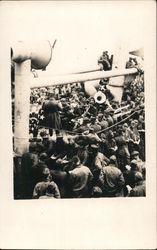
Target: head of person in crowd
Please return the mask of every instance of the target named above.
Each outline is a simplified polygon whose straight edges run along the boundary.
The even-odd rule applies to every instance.
[[[136,103],[137,105],[140,104],[141,100],[141,98],[137,95],[135,98]]]
[[[135,175],[135,185],[138,185],[142,183],[143,182],[143,178],[142,173],[138,172],[136,172]]]
[[[119,109],[118,108],[119,106],[117,102],[115,101],[113,101],[111,105],[113,110]]]
[[[102,197],[102,195],[103,193],[101,188],[97,186],[94,186],[92,190],[92,196],[93,198],[97,198]]]
[[[49,93],[49,100],[55,100],[56,98],[55,91],[53,90],[52,89]]]
[[[39,156],[43,151],[44,149],[44,147],[42,143],[43,142],[37,142],[37,146],[36,149]]]
[[[87,107],[86,102],[86,98],[84,96],[82,99],[82,105],[85,107]]]
[[[95,124],[96,118],[95,116],[91,116],[90,118],[90,122],[93,124]]]
[[[144,103],[141,103],[139,107],[142,109],[144,109],[145,106]]]
[[[139,156],[139,152],[137,151],[133,151],[131,154],[132,161],[133,160],[139,160],[140,159]]]
[[[136,108],[135,107],[135,102],[131,100],[129,103],[130,107],[130,109]]]
[[[46,164],[42,166],[42,181],[51,181],[52,178],[51,175],[50,171]]]
[[[85,165],[88,157],[88,152],[87,145],[85,148],[83,145],[79,145],[77,152],[77,156],[78,156],[82,165]]]
[[[48,158],[48,155],[47,154],[43,152],[43,154],[42,152],[39,156],[39,161],[44,163]]]
[[[108,117],[110,112],[110,108],[108,107],[106,107],[106,109],[104,111],[105,116],[107,116]]]
[[[117,133],[119,136],[123,136],[124,133],[122,125],[118,125],[117,129]]]
[[[112,130],[109,130],[108,133],[108,138],[109,140],[113,138],[114,138],[114,134]]]
[[[127,123],[124,123],[123,126],[123,131],[126,132],[124,131],[128,130],[128,128],[129,128]]]
[[[29,152],[32,153],[37,153],[37,143],[35,142],[31,142],[29,145]]]
[[[99,134],[100,139],[102,140],[106,140],[106,136],[107,137],[105,133],[106,132],[103,132]]]
[[[94,105],[95,103],[95,101],[93,97],[89,97],[89,103]]]
[[[138,125],[138,118],[139,116],[137,112],[137,119],[134,120],[135,126],[137,129]]]
[[[99,150],[99,144],[97,143],[95,144],[91,144],[89,147],[89,153],[91,156],[92,154],[94,158],[97,154]]]
[[[108,51],[103,51],[103,54],[101,54],[105,57],[108,56]]]
[[[114,112],[115,111],[111,108],[110,107],[109,114],[111,116],[113,116]]]
[[[104,115],[103,113],[104,109],[104,105],[103,104],[99,104],[99,112],[103,114]]]
[[[49,136],[47,131],[46,130],[42,130],[40,133],[40,135],[43,141],[46,140],[48,140]]]
[[[131,130],[132,128],[133,130],[136,126],[135,122],[134,121],[133,119],[130,123]]]
[[[89,118],[85,117],[83,119],[83,125],[87,125],[89,122],[90,121]]]
[[[84,97],[85,95],[85,93],[81,91],[80,93],[79,91],[79,96],[80,96]]]
[[[98,121],[101,122],[103,118],[103,113],[99,113],[97,117]]]
[[[58,170],[62,170],[65,164],[64,165],[64,161],[63,159],[59,157],[60,158],[56,159],[56,165],[55,163],[56,166],[57,171]],[[65,161],[65,162],[69,162],[67,161]]]
[[[111,155],[113,156],[110,156],[109,161],[110,159],[110,165],[116,167],[118,167],[117,159],[115,155]]]
[[[73,157],[70,162],[71,166],[72,169],[73,167],[73,169],[79,166],[80,166],[81,161],[80,160],[78,156],[77,155],[73,156]]]
[[[132,160],[130,164],[131,170],[132,171],[138,171],[139,169],[138,168],[137,161],[136,160]]]

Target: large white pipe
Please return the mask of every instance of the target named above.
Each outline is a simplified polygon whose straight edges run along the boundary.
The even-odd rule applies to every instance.
[[[21,63],[29,59],[31,59],[31,67],[38,70],[39,69],[45,69],[51,60],[52,56],[52,47],[49,41],[31,42],[26,42],[20,41],[11,47],[11,57],[13,61],[17,63]]]
[[[52,49],[51,45],[49,41],[44,41],[36,43],[29,43],[20,41],[11,48],[11,55],[12,59],[15,63],[15,119],[14,124],[15,122],[14,141],[14,151],[21,155],[28,150],[29,144],[29,124],[30,102],[30,84],[32,77],[31,68],[38,69],[45,69],[51,59],[52,55]]]
[[[97,92],[97,87],[98,89],[100,80],[94,80],[92,81],[88,81],[84,83],[84,87],[85,91],[88,96],[93,96],[94,97]]]
[[[14,145],[14,151],[19,154],[21,155],[28,150],[29,144],[29,122],[30,102],[30,88],[29,84],[31,76],[30,71],[31,65],[31,61],[29,60],[24,61],[26,62],[20,63],[15,63],[15,118]]]
[[[138,72],[136,68],[130,68],[132,69],[117,70],[103,71],[93,72],[81,74],[72,74],[65,76],[66,75],[56,76],[46,77],[46,74],[45,77],[35,78],[34,79],[32,74],[32,79],[30,85],[31,88],[47,87],[57,85],[62,85],[71,83],[82,82],[92,81],[101,79],[106,78],[121,76],[123,76],[131,74],[135,74]],[[93,83],[94,85],[96,84],[94,83]],[[123,86],[122,84],[121,86]],[[92,83],[91,84],[92,86]]]

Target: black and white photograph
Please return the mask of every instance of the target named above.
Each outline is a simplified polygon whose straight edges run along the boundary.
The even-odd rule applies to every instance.
[[[115,40],[113,44],[115,47],[111,50],[104,40],[100,45],[91,41],[93,58],[92,63],[87,57],[84,69],[81,62],[85,55],[88,57],[88,43],[79,45],[79,49],[82,53],[76,63],[78,70],[67,73],[53,74],[53,63],[55,65],[53,58],[57,45],[62,43],[58,37],[52,42],[47,40],[32,42],[18,41],[11,49],[11,77],[12,99],[12,118],[14,165],[14,199],[23,199],[64,198],[135,197],[146,196],[145,137],[145,102],[144,63],[144,51],[143,44],[132,44],[123,37]],[[61,64],[57,64],[62,72],[62,63],[66,64],[63,53]],[[71,66],[72,62],[68,51],[69,56],[67,63]],[[69,45],[72,41],[67,37],[65,38]],[[94,34],[99,41],[98,34]],[[75,57],[78,53],[76,47]],[[102,39],[107,38],[102,35]],[[51,64],[52,68],[48,69]]]
[[[132,1],[90,1],[28,1],[15,1],[1,4],[1,20],[2,28],[6,20],[9,24],[1,40],[7,39],[8,51],[7,61],[8,101],[9,110],[9,146],[10,150],[9,157],[12,166],[10,169],[11,179],[8,186],[11,191],[9,198],[18,205],[33,206],[33,212],[38,206],[40,212],[40,204],[48,204],[50,209],[58,202],[60,208],[69,203],[82,206],[86,205],[86,209],[94,209],[95,203],[103,211],[109,211],[111,206],[112,213],[123,205],[133,207],[132,212],[124,209],[120,212],[126,216],[136,211],[136,203],[145,204],[150,197],[150,175],[155,176],[153,171],[155,162],[150,166],[150,153],[155,156],[155,146],[153,139],[150,118],[152,114],[148,109],[152,107],[153,113],[155,103],[151,104],[151,93],[155,92],[153,73],[151,79],[149,72],[155,65],[151,66],[148,54],[152,55],[153,43],[149,36],[154,30],[154,23],[146,22],[154,11],[153,1]],[[105,245],[94,242],[94,248],[111,248],[111,244]],[[149,244],[141,245],[135,242],[130,245],[133,249],[140,247],[147,248]],[[90,242],[84,245],[76,243],[76,248],[92,248]],[[36,249],[45,246],[29,242],[23,247],[32,246]],[[62,243],[61,248],[73,247],[74,237],[71,243]],[[126,242],[119,240],[121,249],[126,248]],[[130,233],[131,218],[129,219],[128,225]],[[74,211],[71,204],[70,215]],[[96,219],[97,223],[102,223],[101,219]],[[6,16],[2,10],[7,9]],[[152,117],[152,127],[155,122]],[[99,243],[99,233],[96,237]],[[134,237],[138,239],[138,234]],[[61,246],[56,244],[56,248]]]
[[[37,42],[31,49],[31,44],[20,41],[11,49],[12,85],[12,104],[14,159],[14,199],[66,198],[126,197],[146,196],[145,139],[145,115],[144,70],[142,66],[144,58],[143,47],[133,51],[124,51],[127,44],[117,46],[115,54],[110,55],[106,47],[95,63],[99,65],[94,68],[90,68],[83,72],[54,76],[46,77],[46,66],[53,61],[53,50],[55,50],[55,40],[52,46],[49,41]],[[38,75],[38,70],[42,71],[42,76]]]

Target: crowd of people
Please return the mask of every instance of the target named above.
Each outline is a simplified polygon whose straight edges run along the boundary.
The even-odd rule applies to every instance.
[[[125,197],[146,196],[145,179],[146,179],[145,158],[145,118],[144,95],[144,74],[140,73],[131,81],[125,84],[121,103],[116,101],[108,86],[108,79],[100,80],[99,89],[106,95],[106,101],[100,104],[95,101],[94,97],[91,97],[86,94],[83,83],[68,84],[63,86],[56,86],[39,88],[31,90],[30,102],[31,106],[30,115],[30,140],[29,151],[23,154],[21,160],[21,170],[20,174],[21,184],[17,198],[23,199],[62,198],[84,198],[117,197]],[[103,70],[110,70],[112,61],[105,58],[101,57],[99,63],[106,62],[103,66]],[[127,64],[127,68],[138,64],[131,58]]]

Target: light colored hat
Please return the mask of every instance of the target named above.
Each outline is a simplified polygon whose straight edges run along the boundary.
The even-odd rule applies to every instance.
[[[132,157],[136,155],[139,155],[139,152],[137,151],[133,151],[131,154]]]

